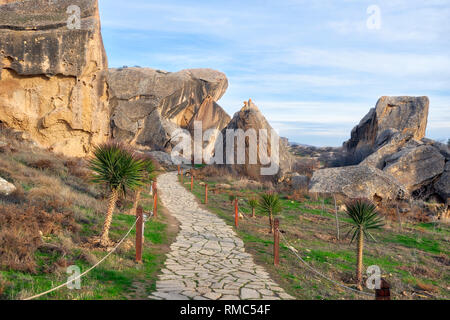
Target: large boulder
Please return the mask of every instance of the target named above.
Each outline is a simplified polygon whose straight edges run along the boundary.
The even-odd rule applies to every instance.
[[[170,151],[173,146],[171,139],[174,131],[179,128],[188,129],[192,134],[194,127],[194,121],[202,121],[202,130],[215,129],[219,131],[229,122],[230,118],[226,112],[216,103],[224,94],[228,85],[228,81],[224,73],[209,69],[191,69],[172,73],[154,69],[133,67],[133,68],[110,69],[108,73],[108,81],[110,96],[111,124],[113,137],[139,147],[148,147],[154,150]],[[210,143],[214,144],[213,138]]]
[[[337,194],[342,194],[350,198],[364,198],[376,201],[403,199],[407,193],[405,187],[390,175],[377,168],[365,165],[352,166],[333,168],[328,168],[319,170],[314,173],[309,185],[309,192]]]
[[[383,169],[384,172],[388,173],[394,177],[407,188],[409,192],[412,192],[431,182],[433,178],[439,175],[444,171],[445,159],[436,148],[428,145],[420,145],[416,147],[413,146],[404,148],[398,152],[391,155],[385,161],[385,166]]]
[[[8,195],[15,191],[16,189],[16,187],[12,184],[0,177],[0,195]]]
[[[107,67],[107,61],[102,41],[97,0],[61,0],[55,1],[39,0],[17,1],[12,2],[3,0],[0,4],[0,121],[10,127],[25,132],[27,136],[42,146],[70,156],[83,156],[90,152],[92,145],[106,140],[109,133],[109,115],[107,102],[108,98],[105,71]],[[80,27],[76,26],[77,7],[80,11]]]
[[[245,102],[240,111],[236,112],[231,120],[228,124],[222,131],[222,138],[221,145],[216,144],[216,156],[218,147],[223,149],[223,162],[239,175],[244,175],[259,180],[282,180],[286,173],[291,170],[294,162],[294,158],[289,151],[286,141],[278,136],[255,104],[250,100]],[[231,149],[231,145],[227,147],[227,131],[237,133],[239,129],[244,133],[254,132],[256,136],[256,144],[253,145],[250,138],[245,138],[244,145],[244,153],[239,154],[238,145],[238,138],[234,142],[234,147],[228,155],[227,148]],[[255,157],[256,163],[251,162],[250,154]],[[260,129],[267,133],[267,136],[260,135]],[[272,140],[277,141],[278,147],[272,144]],[[264,156],[260,159],[260,153],[263,149],[267,152],[261,152]],[[243,158],[243,163],[239,163],[239,157]],[[263,157],[267,154],[267,158]]]
[[[428,97],[410,97],[406,96],[394,97],[390,97],[384,96],[379,99],[375,108],[371,109],[369,112],[352,131],[350,140],[344,143],[344,149],[351,154],[363,153],[365,157],[373,151],[380,134],[386,134],[386,130],[394,129],[404,134],[410,134],[414,139],[419,140],[424,138],[427,124],[429,105],[429,101]]]
[[[440,177],[436,182],[434,185],[434,188],[438,195],[445,201],[450,205],[450,162],[446,162],[445,170]]]
[[[303,188],[308,188],[309,180],[308,176],[297,174],[299,173],[294,173],[291,178],[291,185],[294,190],[305,189]]]

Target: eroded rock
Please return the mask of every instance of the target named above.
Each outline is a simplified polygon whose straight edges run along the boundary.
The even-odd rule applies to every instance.
[[[274,180],[274,177],[278,180],[282,179],[287,172],[291,170],[294,162],[294,158],[289,151],[287,143],[278,136],[255,104],[251,100],[245,101],[243,106],[240,111],[236,112],[231,120],[228,124],[222,131],[223,140],[220,145],[216,143],[215,148],[216,156],[219,149],[223,150],[223,162],[228,165],[236,174],[247,176],[257,180],[265,179]],[[239,138],[234,139],[234,148],[231,147],[231,141],[227,141],[227,131],[237,134],[238,130],[242,130],[242,132],[250,135],[242,141],[244,146],[244,152],[238,151]],[[274,140],[278,139],[278,151],[272,144],[272,133],[275,133]],[[266,133],[266,136],[262,135],[260,130]],[[260,149],[264,159],[260,158]],[[228,147],[233,152],[227,152]],[[250,155],[255,157],[252,160]],[[227,147],[228,142],[230,146]]]
[[[428,97],[410,97],[406,96],[394,97],[390,97],[384,96],[379,99],[375,108],[371,109],[369,112],[352,131],[350,140],[344,143],[344,148],[346,151],[354,154],[360,152],[366,152],[370,153],[374,149],[378,136],[388,130],[394,129],[405,134],[410,133],[414,139],[419,140],[424,138],[426,129],[429,106],[429,101]]]
[[[30,138],[41,146],[71,156],[82,156],[88,154],[93,145],[104,141],[109,133],[109,114],[107,106],[108,95],[104,71],[107,67],[107,61],[102,41],[97,0],[67,0],[51,1],[27,0],[0,5],[0,121],[12,128],[28,133]],[[80,29],[70,29],[67,24],[70,14],[66,12],[69,6],[77,6],[80,10]]]
[[[445,159],[436,148],[426,145],[420,145],[418,146],[405,147],[400,151],[389,156],[386,160],[386,164],[383,171],[393,176],[411,192],[430,182],[435,177],[444,171]]]
[[[108,80],[111,98],[110,103],[113,137],[139,147],[149,147],[154,150],[170,151],[173,145],[171,138],[174,131],[179,128],[187,129],[193,133],[194,121],[202,121],[202,131],[210,129],[216,129],[220,131],[228,122],[230,118],[226,112],[216,103],[224,94],[228,85],[228,81],[225,75],[221,72],[209,69],[191,69],[172,73],[148,68],[125,68],[121,69],[110,69],[108,73]],[[214,144],[215,136],[210,143]]]
[[[364,198],[376,201],[403,199],[407,193],[406,188],[394,178],[381,170],[371,166],[363,165],[350,166],[335,168],[328,168],[319,170],[314,173],[309,186],[311,192],[337,194],[343,194],[350,198]]]

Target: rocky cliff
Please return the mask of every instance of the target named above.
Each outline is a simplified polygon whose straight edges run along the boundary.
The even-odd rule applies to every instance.
[[[149,147],[154,150],[170,151],[172,147],[171,135],[174,130],[181,128],[193,131],[194,121],[201,120],[203,131],[210,129],[221,130],[229,122],[230,118],[226,112],[216,103],[224,94],[228,86],[228,80],[223,73],[209,69],[191,69],[172,73],[148,68],[124,68],[122,69],[110,69],[107,77],[110,90],[110,96],[111,124],[113,137],[139,147]],[[214,143],[215,139],[210,142]]]
[[[85,156],[94,144],[104,141],[109,133],[108,97],[106,79],[107,61],[102,41],[97,0],[65,0],[51,1],[45,0],[7,1],[3,0],[0,4],[0,121],[12,128],[22,131],[41,146],[71,156]]]
[[[351,139],[343,144],[346,151],[355,157],[363,156],[362,161],[356,166],[320,170],[314,173],[310,185],[310,190],[314,192],[330,192],[329,181],[334,181],[337,189],[351,198],[356,195],[376,200],[395,199],[406,197],[428,200],[433,199],[449,203],[448,165],[450,160],[450,152],[448,146],[424,137],[426,128],[429,104],[428,97],[382,97],[378,102],[376,108],[371,110],[352,131]],[[337,179],[337,177],[351,172],[352,176],[357,178]],[[374,175],[378,177],[387,176],[391,179],[372,179]],[[361,179],[369,170],[372,174]],[[391,193],[392,187],[397,191]]]

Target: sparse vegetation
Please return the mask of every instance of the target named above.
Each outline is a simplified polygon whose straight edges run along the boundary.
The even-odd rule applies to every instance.
[[[272,233],[274,228],[273,221],[273,216],[277,214],[282,211],[282,206],[280,201],[278,195],[274,193],[269,192],[260,195],[260,200],[259,198],[258,207],[260,211],[268,215],[269,219],[270,229],[270,233]]]
[[[363,255],[364,245],[364,238],[369,239],[376,240],[369,231],[381,228],[384,224],[374,204],[366,200],[361,199],[357,199],[346,204],[346,214],[351,218],[351,227],[349,231],[352,235],[351,242],[356,239],[357,241],[357,261],[356,276],[358,288],[362,290]]]
[[[7,141],[8,145],[0,155],[0,176],[5,177],[18,188],[15,192],[7,196],[0,196],[0,299],[22,299],[47,290],[67,280],[66,268],[71,265],[77,265],[83,271],[90,267],[106,254],[104,248],[94,247],[90,240],[101,232],[108,201],[106,190],[98,185],[90,183],[91,173],[87,168],[88,164],[84,159],[67,158],[35,147],[21,138],[20,134],[0,127],[0,141]],[[158,218],[146,222],[143,255],[144,264],[138,266],[134,260],[134,230],[113,255],[92,271],[82,278],[81,290],[71,290],[63,288],[39,299],[145,299],[155,287],[157,275],[163,264],[171,242],[176,234],[176,222],[166,212],[163,206],[159,204]],[[119,199],[110,230],[110,237],[112,241],[120,240],[134,222],[135,218],[124,214],[133,206],[132,200],[122,195]],[[151,211],[153,202],[150,194],[143,190],[140,203],[146,212]],[[45,168],[35,164],[40,160],[48,160]]]
[[[364,261],[366,266],[375,265],[380,267],[383,276],[391,285],[393,299],[437,299],[450,297],[449,283],[450,275],[447,271],[450,262],[448,255],[450,248],[447,238],[450,234],[450,227],[442,222],[437,229],[431,222],[419,222],[404,216],[403,227],[401,231],[396,226],[395,216],[386,215],[381,211],[386,224],[383,228],[372,230],[372,234],[377,240],[364,248]],[[336,239],[336,215],[333,198],[329,195],[317,195],[303,194],[296,199],[292,198],[292,191],[279,189],[279,200],[283,209],[278,215],[280,222],[280,229],[283,235],[309,265],[334,280],[356,289],[355,267],[357,260],[357,253],[350,241]],[[247,252],[251,253],[257,263],[263,265],[273,278],[290,294],[299,299],[370,299],[374,298],[343,289],[324,279],[317,276],[302,265],[281,240],[280,250],[280,267],[274,267],[272,254],[273,238],[267,227],[267,214],[257,210],[254,219],[242,219],[236,231],[244,242]],[[207,208],[225,220],[230,226],[234,226],[234,209],[229,205],[228,194],[238,194],[240,198],[251,199],[265,193],[268,189],[251,189],[239,188],[230,181],[231,189],[217,188],[216,192],[210,194]],[[344,211],[346,198],[336,195],[339,221],[343,224],[350,224],[352,220]],[[201,201],[204,197],[204,187],[200,185],[201,179],[195,179],[193,194]],[[223,177],[209,176],[204,178],[211,187],[223,182]],[[244,213],[251,214],[251,207],[246,200],[240,203],[239,210]],[[185,186],[189,191],[191,186]]]
[[[122,145],[114,142],[110,142],[96,147],[93,153],[94,155],[90,162],[89,168],[94,172],[92,180],[94,183],[103,184],[107,187],[110,192],[108,208],[105,219],[100,240],[100,244],[107,247],[110,243],[109,238],[109,231],[116,203],[120,195],[125,195],[127,191],[132,191],[144,184],[144,162],[136,158],[133,153]]]

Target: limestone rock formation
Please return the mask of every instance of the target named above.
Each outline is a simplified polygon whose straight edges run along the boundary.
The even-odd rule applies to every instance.
[[[194,121],[201,121],[203,131],[210,129],[216,129],[220,131],[228,122],[230,118],[226,112],[216,103],[224,94],[228,85],[228,80],[223,73],[209,69],[191,69],[172,73],[148,68],[125,68],[121,69],[110,69],[108,73],[108,83],[110,90],[110,106],[113,137],[139,147],[149,147],[154,150],[170,151],[172,147],[171,135],[175,129],[182,128],[192,132]],[[214,138],[210,142],[214,144]]]
[[[16,189],[16,187],[12,184],[0,177],[0,195],[8,195],[15,191]]]
[[[434,185],[434,187],[436,191],[440,196],[440,197],[446,201],[446,203],[450,205],[450,161],[448,161],[445,166],[445,170],[440,177],[436,182]]]
[[[297,174],[299,173],[294,173],[291,178],[291,185],[294,190],[308,188],[309,180],[308,176]]]
[[[352,131],[350,140],[344,143],[344,148],[348,153],[364,152],[370,153],[373,150],[375,143],[381,134],[385,134],[384,131],[394,129],[405,134],[410,133],[414,139],[419,140],[424,138],[426,129],[429,106],[429,101],[428,97],[410,97],[406,96],[394,97],[390,97],[384,96],[379,99],[375,108],[371,109],[369,112]]]
[[[94,144],[104,141],[109,133],[109,120],[107,87],[104,71],[108,66],[102,41],[97,0],[60,0],[56,1],[38,0],[27,1],[2,1],[0,8],[0,121],[10,127],[24,132],[41,146],[71,156],[82,156],[88,153]]]
[[[357,169],[366,171],[368,167],[376,169],[391,177],[392,183],[401,185],[408,196],[425,200],[438,197],[445,202],[450,194],[447,171],[443,170],[450,160],[450,152],[447,146],[424,137],[426,127],[429,101],[427,97],[381,97],[378,102],[376,108],[371,110],[352,131],[351,139],[344,144],[344,148],[348,154],[356,158],[362,158]],[[314,172],[313,181],[320,181],[332,171],[319,172]],[[339,167],[331,172],[335,175],[348,173],[348,167]],[[389,187],[381,185],[388,182],[377,179],[378,187],[382,189]],[[322,183],[316,183],[314,189],[318,192],[326,192],[320,189]],[[353,187],[358,188],[361,182],[357,182]],[[385,198],[380,192],[378,197]],[[344,187],[338,185],[338,190]]]
[[[220,147],[216,142],[216,156],[218,148],[223,150],[223,162],[228,165],[234,163],[231,167],[235,173],[253,178],[258,180],[266,178],[274,181],[274,177],[278,180],[282,179],[286,173],[290,171],[294,163],[294,159],[288,149],[287,143],[276,134],[273,139],[278,139],[278,151],[272,146],[272,136],[271,134],[273,129],[255,104],[250,100],[245,102],[241,110],[235,113],[232,119],[222,131],[223,138]],[[243,133],[247,133],[253,130],[256,137],[255,143],[251,142],[251,137],[245,138],[245,154],[237,152],[238,139],[235,139],[232,151],[228,154],[227,149],[227,130],[231,132],[236,133],[239,128]],[[265,130],[267,136],[260,135],[260,130]],[[250,155],[254,156],[256,160],[252,165]],[[273,174],[271,169],[265,170],[261,168],[275,168]],[[267,155],[267,157],[260,158],[260,150],[262,155]],[[239,156],[243,158],[239,162]],[[231,148],[231,143],[228,148]]]
[[[337,168],[328,168],[319,170],[314,173],[309,186],[310,192],[339,194],[343,194],[350,198],[365,198],[373,201],[403,199],[407,193],[405,187],[399,183],[390,175],[376,168],[365,165],[350,166]]]
[[[444,171],[445,162],[445,158],[440,154],[438,150],[431,146],[427,145],[420,145],[416,147],[404,148],[398,152],[393,154],[386,159],[386,163],[383,171],[393,176],[401,183],[406,186],[409,192],[413,192],[429,182]]]

